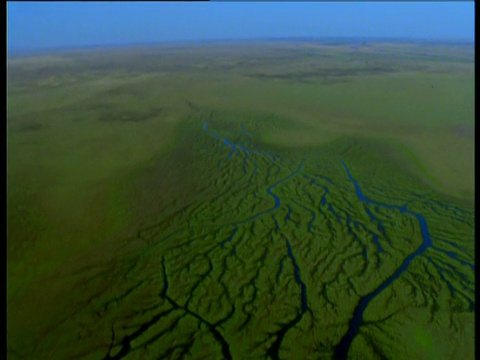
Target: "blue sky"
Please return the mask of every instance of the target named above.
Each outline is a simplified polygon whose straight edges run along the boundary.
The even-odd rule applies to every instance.
[[[195,2],[191,3],[167,2],[64,2],[7,2],[7,51],[105,45],[114,45],[171,41],[188,41],[290,37],[354,37],[417,38],[433,40],[474,40],[474,2],[389,2],[237,2],[225,2]]]

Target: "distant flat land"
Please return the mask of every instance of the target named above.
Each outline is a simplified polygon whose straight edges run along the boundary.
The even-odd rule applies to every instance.
[[[286,41],[188,44],[62,51],[8,57],[7,93],[7,348],[9,359],[183,359],[474,359],[474,45],[460,44],[353,41]]]

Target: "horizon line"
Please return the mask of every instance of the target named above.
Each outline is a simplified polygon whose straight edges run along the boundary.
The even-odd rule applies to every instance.
[[[160,40],[160,41],[120,43],[102,43],[104,44],[54,46],[34,48],[9,48],[7,43],[7,57],[16,56],[41,54],[55,52],[86,50],[96,50],[103,49],[108,50],[149,46],[176,45],[176,46],[195,45],[200,45],[216,43],[232,43],[279,42],[283,41],[290,42],[327,42],[331,45],[336,43],[363,42],[367,41],[380,43],[385,42],[408,43],[439,44],[448,44],[471,45],[475,45],[475,39],[458,38],[456,39],[452,38],[388,37],[356,36],[299,36],[295,37],[269,37],[247,38],[227,38],[221,39],[217,38],[207,39]]]

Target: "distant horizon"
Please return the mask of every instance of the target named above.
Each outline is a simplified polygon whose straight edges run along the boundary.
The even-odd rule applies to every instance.
[[[27,49],[13,49],[7,50],[7,57],[11,57],[62,52],[88,50],[109,50],[142,47],[169,46],[186,46],[191,45],[198,46],[211,44],[230,43],[250,43],[273,42],[313,42],[333,44],[337,43],[342,44],[363,42],[378,43],[386,43],[390,42],[397,43],[415,43],[432,45],[436,44],[440,45],[444,44],[453,45],[474,45],[475,41],[468,39],[445,39],[394,37],[382,37],[350,36],[336,37],[332,36],[314,37],[298,36],[300,37],[240,38],[225,39],[227,38],[188,40],[168,40],[147,42],[98,44],[86,45],[63,46]]]
[[[60,49],[75,49],[181,43],[237,42],[288,39],[341,39],[366,38],[436,42],[474,42],[474,2],[269,2],[212,2],[7,2],[7,54],[53,51]]]

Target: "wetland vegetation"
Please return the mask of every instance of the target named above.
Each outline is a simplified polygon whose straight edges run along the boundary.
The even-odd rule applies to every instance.
[[[7,59],[7,352],[12,359],[159,359],[453,359],[474,359],[474,50],[471,44],[346,41],[287,40],[226,43],[180,44],[107,49],[87,49],[12,56]]]

